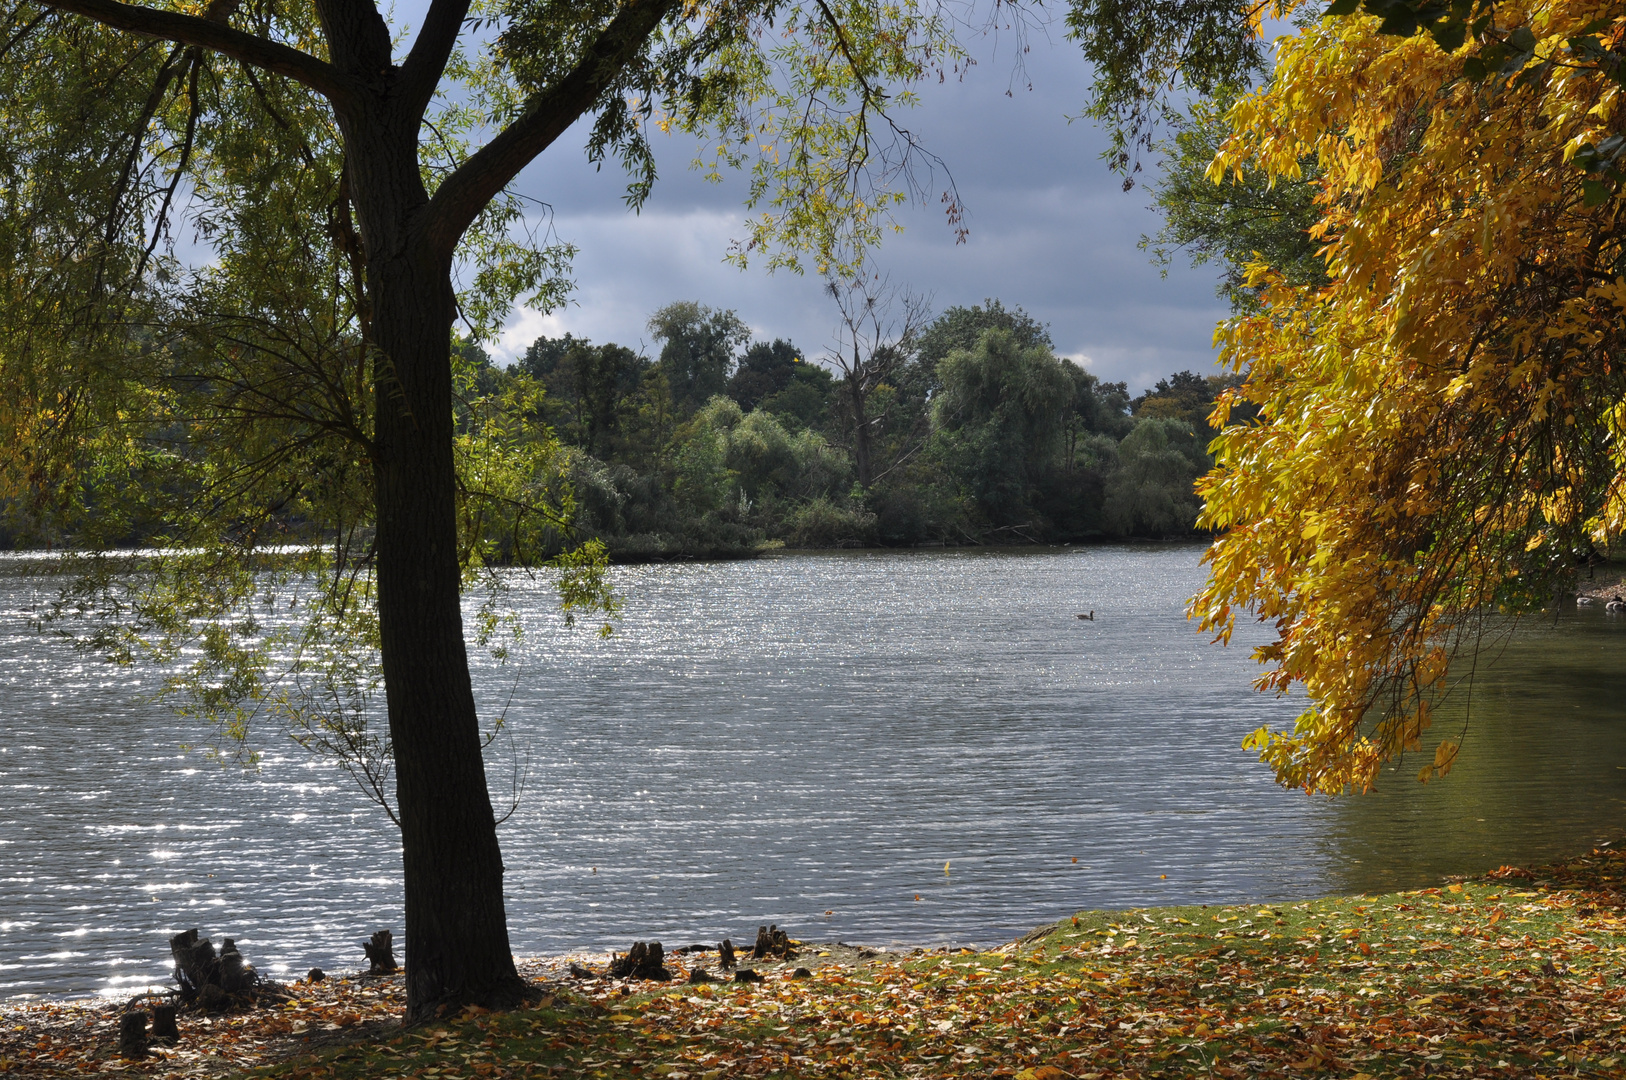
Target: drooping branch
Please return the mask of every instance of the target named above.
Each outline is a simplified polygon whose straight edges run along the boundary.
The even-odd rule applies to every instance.
[[[487,205],[518,173],[596,103],[603,93],[638,55],[663,18],[680,7],[679,0],[632,0],[605,28],[575,67],[552,87],[533,96],[521,116],[456,169],[439,187],[422,215],[420,237],[433,257],[449,261],[462,235]]]
[[[186,47],[176,44],[160,68],[159,74],[133,128],[129,151],[109,202],[105,240],[111,248],[122,222],[119,211],[126,193],[140,163],[143,146],[143,137],[162,104],[169,87],[179,70],[176,63]]]
[[[295,80],[323,95],[340,111],[347,111],[357,88],[331,65],[296,48],[229,27],[216,20],[109,0],[42,0],[46,5],[61,11],[80,15],[110,27],[141,35],[204,48]]]

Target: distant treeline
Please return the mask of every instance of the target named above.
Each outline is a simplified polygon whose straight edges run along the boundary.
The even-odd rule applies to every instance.
[[[546,474],[514,483],[575,504],[573,528],[550,534],[554,551],[596,536],[620,560],[746,555],[776,543],[796,548],[1071,542],[1129,537],[1166,538],[1192,534],[1200,506],[1192,482],[1210,467],[1208,415],[1231,379],[1180,372],[1138,398],[1054,354],[1048,331],[1023,311],[994,300],[929,316],[915,300],[893,318],[896,295],[863,288],[831,289],[844,318],[844,345],[816,362],[788,341],[754,342],[736,313],[681,301],[661,309],[648,321],[659,355],[571,337],[537,339],[511,368],[495,366],[478,346],[463,342],[454,349],[461,431],[473,435],[484,416],[520,408],[511,434]],[[214,497],[188,427],[161,416],[139,432],[132,461],[86,462],[71,497],[0,498],[0,548],[177,542],[176,511]],[[304,534],[301,505],[291,498],[267,517],[290,535]]]
[[[520,371],[545,386],[544,418],[569,450],[579,533],[603,539],[618,559],[744,554],[776,541],[795,548],[1085,541],[1129,537],[1166,538],[1192,534],[1200,506],[1192,482],[1210,467],[1208,413],[1230,379],[1181,371],[1138,398],[1055,355],[1048,331],[1024,312],[991,299],[984,306],[956,307],[894,336],[853,334],[835,373],[786,341],[753,342],[737,314],[679,301],[655,313],[648,325],[661,350],[654,360],[630,348],[567,337],[537,339],[512,369],[497,368],[474,346],[462,348],[483,392],[497,392]]]

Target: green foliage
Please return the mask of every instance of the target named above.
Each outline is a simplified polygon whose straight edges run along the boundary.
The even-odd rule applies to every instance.
[[[1156,147],[1157,125],[1180,116],[1173,102],[1179,90],[1198,98],[1209,97],[1228,87],[1244,84],[1262,66],[1263,56],[1258,31],[1264,8],[1235,0],[1072,0],[1067,17],[1068,35],[1080,44],[1095,76],[1084,114],[1107,126],[1112,142],[1107,155],[1112,167],[1126,173],[1125,191],[1133,184],[1133,174],[1140,170],[1139,155]]]
[[[1298,177],[1271,177],[1252,165],[1228,174],[1218,184],[1207,175],[1221,146],[1231,133],[1224,116],[1238,95],[1229,88],[1221,88],[1212,99],[1193,101],[1186,116],[1171,119],[1174,136],[1160,145],[1165,154],[1160,175],[1152,184],[1153,208],[1163,216],[1163,225],[1155,237],[1142,237],[1141,249],[1150,248],[1156,263],[1166,268],[1181,251],[1198,267],[1217,260],[1223,272],[1217,291],[1239,312],[1255,311],[1262,288],[1249,282],[1249,267],[1263,264],[1292,286],[1321,287],[1329,281],[1319,242],[1310,233],[1322,216],[1316,201],[1320,163],[1313,154],[1301,159]]]
[[[1070,461],[1075,459],[1078,440],[1090,433],[1103,435],[1115,440],[1127,434],[1133,425],[1129,417],[1130,401],[1127,386],[1124,382],[1105,383],[1068,359],[1062,367],[1072,383],[1071,404],[1064,419],[1064,429],[1069,445],[1067,456]]]
[[[1011,525],[1032,524],[1029,494],[1039,469],[1055,458],[1061,443],[1064,417],[1074,388],[1062,365],[1044,345],[1023,347],[1014,333],[999,328],[984,331],[973,350],[956,349],[937,365],[941,388],[933,400],[934,451],[964,486],[987,521]]]
[[[1141,420],[1117,448],[1119,467],[1106,482],[1104,513],[1108,526],[1117,533],[1158,538],[1189,533],[1202,505],[1194,490],[1195,480],[1209,469],[1210,462],[1190,425],[1175,419],[1148,417]]]
[[[683,412],[692,412],[726,389],[736,361],[736,351],[748,340],[749,330],[733,311],[712,311],[693,301],[679,301],[668,305],[651,316],[647,327],[656,338],[664,343],[659,359],[675,404]]]
[[[1226,379],[1180,372],[1132,403],[1124,383],[1108,383],[1052,353],[1046,329],[1021,310],[991,299],[981,306],[950,308],[903,343],[908,355],[869,395],[879,476],[867,491],[857,486],[851,428],[838,396],[846,388],[825,367],[804,361],[790,342],[757,343],[747,348],[727,387],[682,420],[670,409],[663,423],[636,426],[637,413],[660,411],[667,359],[644,368],[636,387],[624,382],[615,406],[624,437],[591,446],[569,403],[543,402],[565,442],[577,448],[567,469],[579,524],[617,559],[742,555],[776,542],[812,547],[1078,540],[1130,535],[1182,535],[1192,532],[1199,504],[1191,491],[1193,460],[1206,468],[1204,424]],[[568,396],[573,358],[597,346],[569,338],[534,342],[519,366],[556,382]],[[1141,430],[1136,418],[1171,417],[1172,427]],[[692,316],[711,311],[696,305],[674,305]]]
[[[538,338],[522,357],[518,367],[541,384],[546,393],[541,403],[541,414],[563,439],[594,454],[608,455],[627,435],[635,421],[639,393],[651,362],[625,347],[613,344],[597,346],[567,334],[563,339]]]
[[[799,428],[822,428],[828,420],[835,391],[835,379],[827,368],[804,361],[797,362],[791,371],[791,376],[784,387],[761,401],[761,408],[779,417],[783,422]]]
[[[821,496],[795,508],[784,520],[785,543],[794,548],[836,548],[869,546],[875,541],[876,515],[858,505]]]
[[[727,465],[730,435],[743,417],[738,405],[724,397],[718,395],[697,413],[679,434],[675,462],[674,494],[679,501],[703,514],[717,512],[736,502],[744,504],[744,494],[737,485],[737,475]]]
[[[798,365],[804,363],[793,343],[777,338],[773,343],[756,342],[747,349],[727,385],[727,394],[747,411],[786,389],[795,377]]]
[[[1221,396],[1228,390],[1240,386],[1244,380],[1236,374],[1201,376],[1191,371],[1181,371],[1158,382],[1155,387],[1130,402],[1131,411],[1136,418],[1159,418],[1179,420],[1200,436],[1204,444],[1218,434],[1219,429],[1212,424],[1212,415]],[[1229,408],[1227,424],[1250,423],[1258,414],[1258,407],[1245,402]]]
[[[1037,322],[1020,307],[1008,310],[998,298],[984,300],[985,306],[954,306],[944,310],[920,335],[914,346],[917,356],[928,364],[935,365],[956,351],[971,351],[977,349],[985,333],[990,330],[1001,330],[1010,334],[1017,349],[1027,349],[1036,347],[1053,348],[1053,343],[1047,327]]]

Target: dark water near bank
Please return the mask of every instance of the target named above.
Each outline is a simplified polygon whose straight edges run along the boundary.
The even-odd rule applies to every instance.
[[[476,685],[489,712],[507,710],[509,734],[490,771],[498,800],[509,791],[516,759],[529,771],[521,807],[503,826],[512,938],[518,954],[744,936],[773,921],[801,936],[875,943],[993,942],[1079,908],[1384,890],[1505,863],[1546,860],[1620,834],[1626,799],[1626,620],[1588,611],[1525,624],[1498,663],[1478,675],[1463,762],[1446,781],[1423,786],[1400,774],[1375,796],[1327,801],[1281,791],[1238,742],[1261,723],[1289,724],[1297,706],[1253,693],[1246,641],[1214,648],[1182,618],[1183,601],[1200,585],[1199,549],[1117,547],[1052,551],[788,555],[757,562],[618,569],[627,615],[613,639],[561,629],[544,584],[522,584],[528,633],[509,665],[481,664]],[[167,935],[191,926],[236,938],[251,960],[276,972],[359,965],[359,942],[375,927],[400,926],[399,857],[391,827],[342,774],[264,732],[262,769],[249,775],[180,750],[198,731],[138,697],[156,686],[155,675],[115,670],[30,633],[25,618],[52,586],[20,564],[0,564],[0,996],[125,991],[164,978]]]

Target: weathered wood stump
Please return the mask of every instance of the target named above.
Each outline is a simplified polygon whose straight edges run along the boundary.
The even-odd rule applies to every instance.
[[[175,964],[174,976],[179,987],[181,1004],[198,1007],[208,1012],[223,1012],[237,1006],[255,1004],[266,992],[280,998],[276,984],[262,980],[253,967],[246,962],[232,939],[223,938],[221,951],[218,955],[209,939],[200,937],[199,930],[195,928],[170,938],[170,945]]]
[[[229,994],[235,994],[253,987],[257,981],[257,975],[253,967],[247,964],[232,938],[223,938],[220,958],[220,987]]]
[[[731,940],[725,938],[719,945],[720,966],[724,969],[729,969],[736,966],[735,950]]]
[[[139,1058],[147,1055],[147,1040],[146,1027],[149,1014],[141,1009],[124,1013],[119,1020],[118,1050],[120,1054],[129,1058]]]
[[[752,954],[753,958],[760,959],[768,958],[790,960],[796,958],[793,940],[775,925],[760,926]]]
[[[189,1003],[195,1000],[205,985],[219,985],[219,960],[209,939],[200,937],[200,931],[195,928],[170,938],[170,945],[175,963],[175,977],[180,989],[182,1000]]]
[[[693,984],[713,982],[717,980],[704,967],[695,967],[690,970],[689,975],[689,982]]]
[[[671,972],[663,966],[664,952],[662,944],[658,942],[635,942],[625,955],[615,957],[606,973],[613,978],[639,978],[665,981],[671,979]]]
[[[389,929],[381,929],[373,934],[369,942],[363,944],[362,947],[370,963],[368,975],[375,976],[391,974],[399,969],[393,955],[393,934]]]
[[[153,1007],[151,1036],[154,1041],[162,1040],[171,1042],[178,1041],[179,1037],[177,1022],[177,1006],[173,1004],[161,1004]]]

